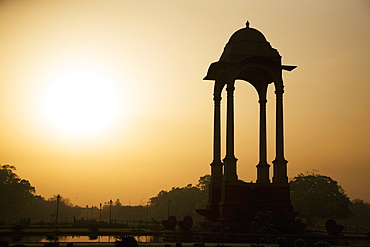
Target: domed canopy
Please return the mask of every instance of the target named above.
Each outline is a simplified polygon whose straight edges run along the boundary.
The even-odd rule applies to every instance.
[[[249,28],[249,22],[247,22],[246,27],[241,29],[237,31],[230,37],[229,41],[226,45],[223,53],[221,56],[220,61],[231,62],[237,62],[247,57],[252,56],[257,56],[280,57],[280,56],[277,50],[271,47],[270,43],[269,43],[261,32],[253,28]]]
[[[229,41],[228,43],[244,42],[248,41],[259,42],[267,42],[267,41],[263,34],[259,31],[253,28],[250,28],[249,26],[249,22],[246,23],[246,28],[243,28],[237,31],[231,36]]]
[[[235,78],[249,81],[253,81],[250,75],[253,75],[255,79],[259,76],[258,81],[272,82],[272,78],[268,77],[266,80],[266,73],[261,71],[261,69],[245,69],[234,74],[236,71],[247,63],[255,66],[250,67],[266,66],[276,73],[277,77],[281,76],[281,70],[285,70],[289,71],[293,70],[297,66],[281,65],[281,57],[276,49],[272,48],[270,44],[261,32],[253,28],[249,28],[249,22],[247,22],[245,27],[235,32],[230,38],[224,49],[219,61],[212,63],[209,68],[207,74],[204,79],[207,80],[216,80],[220,78],[220,71],[228,71],[229,75],[233,75]]]

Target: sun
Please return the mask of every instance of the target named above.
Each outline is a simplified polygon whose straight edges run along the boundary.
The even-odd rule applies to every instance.
[[[92,135],[107,129],[119,118],[122,113],[122,104],[119,93],[119,89],[115,88],[111,78],[106,74],[93,67],[83,67],[79,67],[66,69],[54,75],[48,83],[43,95],[42,106],[43,115],[48,123],[55,131],[60,132],[65,135],[80,136]]]

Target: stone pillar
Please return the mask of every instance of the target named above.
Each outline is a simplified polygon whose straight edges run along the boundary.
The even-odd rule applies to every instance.
[[[219,205],[220,219],[224,219],[228,222],[233,222],[237,221],[238,213],[240,209],[241,201],[241,194],[240,188],[238,184],[238,179],[236,169],[236,164],[237,160],[234,154],[234,88],[234,81],[227,83],[227,99],[226,134],[226,155],[223,161],[224,165],[224,172],[221,190],[221,199]]]
[[[218,206],[221,198],[221,194],[222,172],[223,164],[221,161],[221,114],[220,110],[221,100],[221,90],[215,81],[214,100],[214,129],[213,152],[213,160],[211,164],[211,177],[209,194],[209,198],[207,208],[211,210],[211,215],[210,213],[211,218],[215,217],[217,216]]]
[[[284,91],[282,86],[282,88],[276,89],[275,93],[276,95],[276,157],[273,162],[274,166],[274,172],[273,183],[280,184],[288,184],[287,169],[287,162],[284,157],[284,136],[283,113],[283,95]]]
[[[269,174],[269,169],[270,165],[267,162],[267,152],[266,131],[266,105],[267,101],[264,96],[264,98],[260,98],[259,102],[260,106],[260,132],[259,159],[259,163],[257,166],[257,183],[270,183]]]
[[[222,178],[222,165],[223,165],[221,161],[221,125],[220,121],[221,116],[220,109],[221,100],[221,96],[215,93],[214,98],[214,130],[213,151],[213,161],[211,165],[211,173],[213,182],[215,182],[221,184]]]
[[[237,160],[234,154],[234,92],[235,88],[234,85],[234,81],[227,83],[227,120],[226,127],[227,131],[226,136],[226,155],[224,159],[224,182],[232,182],[237,181],[236,164]]]

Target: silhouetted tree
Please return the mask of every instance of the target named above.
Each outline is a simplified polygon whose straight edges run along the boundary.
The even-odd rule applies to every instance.
[[[167,219],[168,215],[168,210],[170,210],[170,215],[175,215],[179,220],[188,215],[192,216],[195,221],[200,220],[203,218],[195,212],[195,208],[201,208],[205,207],[208,197],[207,197],[210,178],[210,175],[205,175],[199,179],[199,183],[195,186],[189,184],[184,187],[174,187],[169,191],[161,190],[156,197],[150,198],[150,203],[151,217],[158,220]]]
[[[35,188],[31,186],[28,180],[22,179],[14,172],[17,169],[13,166],[9,165],[0,165],[0,219],[10,218],[13,217],[18,216],[19,213],[28,208],[33,197],[35,192]]]
[[[211,175],[207,174],[203,176],[198,180],[198,182],[197,187],[199,188],[207,194],[208,194],[210,181],[211,181]]]
[[[340,223],[346,225],[355,225],[367,227],[370,227],[370,203],[365,202],[364,200],[359,199],[355,199],[351,201],[350,209],[353,214],[352,216],[344,220],[341,220]]]
[[[55,205],[51,206],[49,201],[48,203],[42,196],[37,195],[32,198],[30,202],[30,206],[26,210],[19,214],[19,218],[32,218],[34,221],[35,219],[40,220],[48,221],[52,218],[50,216],[54,211],[55,213]]]
[[[35,195],[31,200],[28,208],[19,214],[17,219],[22,218],[30,218],[34,221],[44,221],[44,223],[53,223],[56,217],[56,204],[57,196],[55,195],[48,199],[47,200],[39,195]],[[75,206],[71,203],[69,198],[65,198],[61,195],[59,206],[59,223],[61,224],[66,221],[72,223],[75,216],[75,219],[81,219],[86,213],[85,208],[80,208],[82,207]]]
[[[331,218],[336,219],[341,219],[349,217],[351,215],[350,206],[350,201],[343,189],[336,181],[329,177],[312,172],[307,174],[300,174],[292,179],[290,182],[291,199],[294,209],[300,213],[299,217],[305,218],[308,225],[314,225],[320,219],[327,219]]]

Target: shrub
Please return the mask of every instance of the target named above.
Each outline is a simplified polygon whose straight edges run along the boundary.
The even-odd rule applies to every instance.
[[[315,247],[330,247],[330,244],[327,242],[322,240],[317,242],[316,241]]]
[[[119,247],[136,247],[138,246],[138,242],[137,241],[134,237],[126,235],[122,236],[116,236],[117,239],[119,239],[115,241],[115,245]]]
[[[288,243],[286,238],[284,237],[279,237],[276,239],[276,243],[280,246],[278,247],[286,247]]]
[[[306,242],[302,239],[297,239],[294,244],[295,247],[307,247],[307,246]]]

